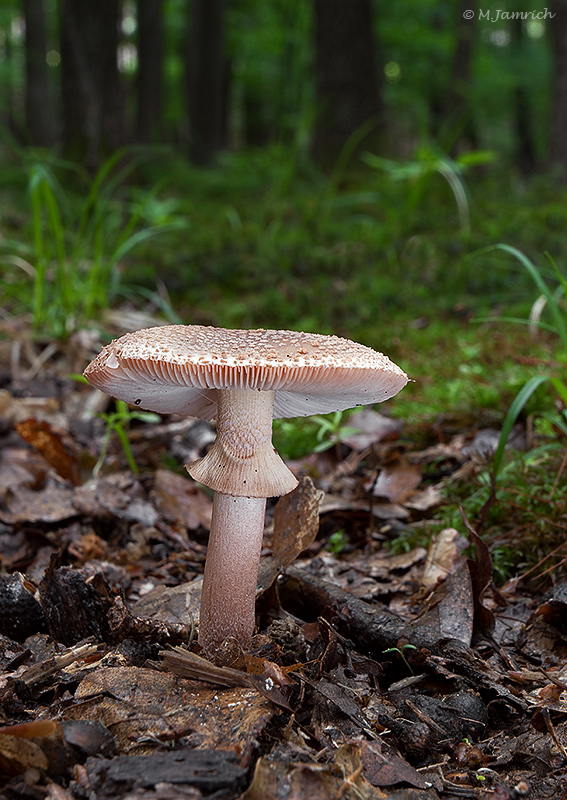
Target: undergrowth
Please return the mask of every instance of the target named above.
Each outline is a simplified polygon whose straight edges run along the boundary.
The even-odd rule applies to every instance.
[[[490,546],[496,580],[501,584],[513,578],[522,577],[543,587],[567,575],[567,484],[565,480],[566,459],[564,450],[553,440],[548,440],[528,452],[510,454],[501,474],[496,494],[490,464],[478,469],[466,482],[449,483],[445,489],[446,501],[441,512],[442,526],[462,528],[462,514],[479,526],[479,531]]]

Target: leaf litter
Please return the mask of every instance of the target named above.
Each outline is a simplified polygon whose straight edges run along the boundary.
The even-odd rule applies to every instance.
[[[80,348],[97,344],[93,334],[66,351],[52,347],[46,359],[4,368],[0,402],[0,780],[2,797],[65,800],[98,798],[256,800],[338,798],[448,799],[567,798],[567,583],[555,581],[544,591],[515,578],[496,588],[490,551],[482,534],[486,510],[469,520],[463,509],[460,530],[439,524],[438,512],[447,501],[447,489],[471,480],[497,446],[498,432],[490,428],[455,430],[446,438],[431,430],[420,448],[399,422],[366,408],[350,417],[347,437],[332,449],[293,463],[301,485],[269,509],[257,594],[258,633],[246,654],[229,642],[215,665],[200,657],[196,636],[201,579],[212,507],[210,494],[187,478],[181,465],[204,452],[215,436],[211,427],[195,421],[166,418],[159,423],[133,422],[126,434],[140,473],[134,476],[118,440],[111,438],[107,461],[95,478],[93,472],[106,433],[103,420],[85,409],[103,411],[110,401],[65,377],[80,365]],[[404,549],[389,546],[427,528],[434,535]],[[528,438],[517,429],[517,446],[526,449]]]

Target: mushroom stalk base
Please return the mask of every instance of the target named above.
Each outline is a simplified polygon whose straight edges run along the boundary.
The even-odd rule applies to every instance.
[[[255,599],[258,571],[264,528],[266,498],[237,497],[215,492],[211,528],[203,581],[200,612],[199,641],[205,655],[212,656],[227,637],[234,637],[244,648],[250,644],[255,622]]]

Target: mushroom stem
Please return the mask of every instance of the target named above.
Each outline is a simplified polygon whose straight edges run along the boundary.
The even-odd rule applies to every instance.
[[[264,529],[266,498],[237,497],[215,492],[214,496],[212,520],[202,588],[199,631],[199,642],[205,654],[211,657],[226,638],[233,637],[244,647],[250,644],[255,622],[255,598],[258,569]]]
[[[297,486],[297,480],[275,451],[272,444],[272,431],[274,392],[247,388],[218,390],[217,438],[211,450],[202,458],[186,466],[189,473],[195,480],[217,491],[236,496],[271,497],[288,493]]]
[[[266,498],[287,493],[296,488],[297,480],[275,451],[271,442],[274,392],[245,388],[218,390],[217,439],[207,455],[186,467],[192,478],[214,489],[213,513],[202,590],[199,632],[199,641],[206,655],[211,656],[227,637],[234,637],[243,648],[249,646],[254,627],[255,594],[264,526]]]

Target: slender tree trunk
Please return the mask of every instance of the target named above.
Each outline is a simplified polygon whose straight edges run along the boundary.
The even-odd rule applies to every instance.
[[[159,143],[162,139],[162,92],[163,70],[163,33],[162,0],[138,0],[138,61],[139,65],[137,93],[137,140],[142,143]]]
[[[190,30],[187,65],[188,100],[190,128],[190,156],[195,163],[203,165],[210,163],[214,157],[225,145],[226,99],[226,74],[224,48],[224,18],[225,4],[224,0],[192,0],[191,5]]]
[[[25,113],[21,102],[20,93],[17,83],[17,61],[18,55],[17,50],[12,41],[12,37],[6,34],[5,30],[2,30],[2,61],[4,69],[2,79],[3,101],[0,105],[0,126],[5,126],[18,141],[22,142],[26,140],[24,120]]]
[[[517,165],[521,173],[528,175],[534,172],[537,161],[529,99],[525,79],[526,73],[525,69],[516,69],[516,73],[518,77],[514,92],[514,113],[513,120],[516,144],[515,148]],[[511,43],[515,51],[515,60],[518,65],[524,64],[526,39],[521,19],[513,19],[511,25]]]
[[[120,89],[117,59],[120,0],[62,0],[61,19],[61,49],[63,128],[64,146],[68,155],[84,162],[90,167],[96,167],[101,158],[114,150],[123,143],[123,132],[122,97]]]
[[[332,164],[351,135],[364,130],[363,126],[368,126],[368,134],[363,142],[367,148],[372,139],[378,144],[382,135],[383,111],[380,94],[381,79],[377,64],[371,0],[315,0],[315,72],[317,115],[312,153],[321,163]]]
[[[551,166],[556,170],[561,181],[567,183],[567,0],[550,0],[549,9],[554,16],[547,22],[551,38],[554,65],[553,74],[553,95],[550,132],[549,160]]]
[[[457,11],[457,21],[454,39],[455,43],[451,67],[449,84],[440,108],[441,123],[444,135],[443,147],[452,152],[459,149],[459,144],[468,148],[476,148],[477,138],[473,120],[469,94],[471,83],[471,68],[476,32],[475,18],[469,19],[463,15],[469,8],[471,0],[459,0]]]
[[[50,147],[55,144],[56,134],[55,116],[49,77],[49,68],[46,61],[47,41],[44,4],[43,0],[23,0],[23,9],[25,24],[25,70],[26,76],[25,105],[26,127],[31,144],[39,146]]]

